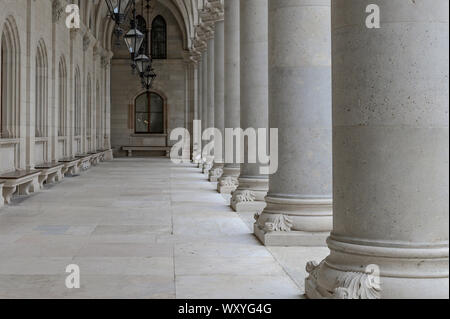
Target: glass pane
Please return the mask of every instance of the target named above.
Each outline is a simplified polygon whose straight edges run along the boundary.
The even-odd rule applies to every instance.
[[[152,111],[151,116],[151,127],[150,132],[153,133],[164,133],[164,132],[163,113],[153,113]]]
[[[136,110],[135,111],[136,113],[141,112],[148,112],[147,94],[141,94],[136,100],[135,106]]]
[[[148,122],[149,114],[147,113],[136,113],[136,132],[139,133],[147,133],[148,131]]]
[[[163,111],[163,101],[161,97],[159,95],[152,93],[151,96],[151,110],[152,114],[154,112],[162,113]]]

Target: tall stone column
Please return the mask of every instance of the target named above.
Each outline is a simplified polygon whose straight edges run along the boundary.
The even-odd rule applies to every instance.
[[[224,22],[225,34],[225,68],[224,72],[225,76],[225,103],[224,107],[225,111],[225,128],[231,128],[235,129],[240,127],[240,14],[239,16],[240,8],[239,0],[227,0],[224,5],[226,18]],[[223,169],[223,174],[218,183],[218,190],[220,193],[229,194],[237,188],[240,171],[240,165],[235,161],[230,163],[226,162]]]
[[[214,93],[215,67],[214,63],[215,59],[215,40],[212,35],[207,41],[208,45],[207,54],[207,79],[206,83],[207,99],[207,128],[214,128]],[[213,156],[207,156],[205,165],[203,167],[203,173],[208,174],[212,166],[214,160]]]
[[[202,62],[201,60],[202,68],[202,85],[201,83],[202,91],[202,97],[201,95],[202,103],[202,113],[201,117],[202,121],[202,133],[208,126],[208,89],[207,91],[208,85],[208,53],[206,49],[202,56]],[[202,172],[204,167],[206,164],[206,158],[202,156],[202,160],[201,164]],[[202,140],[202,149],[207,144]]]
[[[333,75],[333,166],[334,216],[333,229],[328,241],[330,255],[318,265],[311,261],[307,266],[306,294],[311,298],[329,297],[343,298],[449,298],[448,236],[449,232],[449,145],[448,132],[449,90],[448,86],[449,54],[448,11],[450,3],[446,0],[398,1],[378,0],[335,0],[332,7]],[[379,29],[368,29],[364,23],[366,6],[373,3],[380,7],[381,24]]]
[[[214,125],[216,129],[220,131],[222,136],[214,136],[215,141],[222,140],[222,145],[223,145],[224,124],[224,100],[225,96],[224,94],[225,88],[224,69],[225,65],[224,58],[224,21],[220,20],[215,23],[214,56]],[[221,144],[215,143],[214,162],[212,169],[209,172],[209,182],[217,182],[220,177],[222,176],[224,163],[223,150],[223,146],[222,146],[222,150],[218,150]]]
[[[200,131],[193,133],[199,133],[198,138],[194,137],[194,148],[192,161],[200,167],[201,163],[201,155],[202,145],[201,136],[203,127],[202,116],[202,71],[203,73],[202,66],[202,55],[197,63],[196,74],[195,80],[196,82],[195,88],[196,90],[196,111],[193,119],[200,121],[200,126],[196,128]]]
[[[331,15],[330,0],[287,0],[283,1],[269,0],[269,122],[271,128],[278,128],[279,149],[278,156],[278,170],[269,177],[269,190],[266,200],[267,206],[255,223],[254,231],[258,238],[267,245],[297,246],[324,246],[332,226],[332,139],[331,108],[331,42],[330,25]]]
[[[268,128],[268,4],[267,0],[248,0],[244,1],[240,1],[240,69],[241,79],[240,83],[241,95],[241,129],[246,130],[249,128],[257,129],[262,128]],[[265,206],[264,198],[268,190],[268,176],[261,174],[260,169],[261,165],[258,163],[249,163],[247,151],[249,147],[245,147],[245,162],[241,166],[241,173],[239,179],[239,187],[233,194],[231,201],[231,207],[236,211],[241,211],[260,212]]]

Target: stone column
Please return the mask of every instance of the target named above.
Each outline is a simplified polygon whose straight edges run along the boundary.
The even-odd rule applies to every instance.
[[[206,86],[207,102],[206,106],[208,110],[207,113],[207,128],[214,128],[214,89],[215,89],[214,85],[215,65],[214,67],[215,51],[215,41],[214,37],[210,37],[207,42],[208,43],[207,56],[207,71]],[[206,156],[206,162],[203,167],[203,173],[208,174],[212,166],[213,160],[213,156]]]
[[[225,3],[225,43],[225,93],[225,128],[231,128],[235,129],[240,127],[240,32],[239,0],[227,0]],[[229,194],[237,188],[240,171],[240,166],[235,160],[234,163],[225,162],[222,177],[219,179],[218,188],[219,193]]]
[[[221,139],[223,145],[224,123],[224,92],[225,88],[224,69],[225,65],[224,58],[224,20],[215,22],[214,57],[214,126],[221,132],[222,136],[214,136],[215,140]],[[214,163],[212,168],[209,172],[209,182],[217,182],[220,177],[222,176],[224,163],[223,152],[223,146],[222,147],[222,151],[215,149],[214,156]],[[215,148],[219,148],[220,144],[215,144]]]
[[[448,0],[388,1],[335,0],[332,7],[333,75],[333,171],[334,213],[333,230],[328,241],[330,255],[319,265],[313,262],[308,263],[307,270],[310,274],[306,281],[306,292],[309,298],[329,297],[340,298],[449,298],[448,236],[449,232],[449,149],[448,130],[449,90],[448,86],[449,54],[448,12],[449,4]],[[373,3],[379,5],[381,16],[381,29],[368,29],[364,23],[366,6]]]
[[[241,94],[241,128],[244,130],[251,128],[257,129],[262,128],[268,128],[268,4],[267,0],[247,0],[240,2],[240,68],[241,80],[240,84]],[[239,187],[233,194],[231,201],[231,207],[236,211],[260,212],[265,206],[264,198],[268,190],[268,176],[260,173],[261,166],[258,162],[254,164],[248,162],[247,146],[245,149],[245,162],[241,166],[241,173],[239,179]]]
[[[203,73],[202,66],[202,61],[201,57],[197,64],[195,81],[196,81],[196,111],[194,115],[194,119],[200,121],[201,125],[197,128],[199,131],[199,135],[196,140],[194,135],[194,143],[193,162],[200,167],[201,163],[201,154],[202,146],[201,135],[203,127],[202,116],[202,71]]]
[[[278,156],[278,170],[270,176],[269,191],[266,200],[267,206],[255,223],[254,232],[265,245],[297,246],[313,246],[326,245],[326,240],[332,227],[332,144],[331,103],[331,38],[330,29],[331,15],[330,0],[287,0],[283,1],[269,0],[269,106],[270,128],[278,128],[279,149]]]
[[[208,59],[208,55],[207,50],[202,54],[202,85],[201,83],[202,91],[202,97],[201,95],[202,103],[202,113],[201,117],[202,121],[202,133],[208,126],[208,105],[207,100],[208,94],[207,96],[208,78],[208,67],[207,63]],[[203,173],[203,169],[206,164],[206,158],[202,156],[202,160],[201,165],[202,171]],[[206,142],[202,140],[202,150],[206,143]]]
[[[190,78],[191,69],[188,52],[187,54],[185,51],[183,65],[184,63],[184,75],[185,73],[184,80],[184,108],[184,127],[187,131],[185,131],[184,142],[182,150],[181,160],[188,163],[189,159],[187,156],[189,154],[190,146],[187,142],[187,137],[189,130],[189,112],[191,105]]]

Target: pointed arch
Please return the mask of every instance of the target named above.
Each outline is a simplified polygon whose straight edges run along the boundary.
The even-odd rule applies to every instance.
[[[153,59],[167,59],[167,24],[165,20],[160,14],[153,19],[151,31],[151,55]]]
[[[90,73],[87,74],[86,87],[86,116],[85,120],[86,136],[87,148],[90,152],[92,149],[92,124],[93,120],[92,105],[92,84],[91,77]]]
[[[47,137],[48,135],[48,89],[48,60],[47,51],[44,40],[42,38],[38,43],[35,58],[35,127],[35,137]]]
[[[75,137],[77,137],[81,136],[81,75],[79,66],[77,65],[75,69],[74,86],[74,119],[75,117],[74,124],[74,133]]]
[[[97,149],[101,149],[103,148],[102,137],[102,133],[101,135],[102,129],[102,105],[101,92],[101,88],[99,80],[97,80],[96,85],[96,100],[95,104],[96,112],[96,141]]]
[[[67,95],[68,97],[67,90],[67,68],[66,61],[64,55],[62,55],[59,62],[59,66],[58,73],[59,71],[58,98],[59,119],[58,128],[58,136],[62,137],[67,136]]]
[[[3,26],[0,41],[0,73],[0,138],[15,138],[19,136],[20,97],[20,46],[19,35],[16,23],[13,17],[9,16],[6,20]]]

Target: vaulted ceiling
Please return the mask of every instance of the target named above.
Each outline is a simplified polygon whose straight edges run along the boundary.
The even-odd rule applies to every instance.
[[[172,12],[178,23],[183,35],[183,45],[185,50],[192,51],[193,41],[196,36],[196,27],[202,23],[201,12],[205,10],[212,2],[223,6],[223,0],[151,0],[152,4],[156,2],[160,5],[164,6]],[[108,10],[105,0],[80,0],[81,17],[84,22],[91,20],[93,23],[93,32],[95,37],[102,42],[102,46],[106,49],[111,49],[111,38],[114,28],[114,24],[108,17]],[[136,5],[140,5],[141,2],[146,0],[138,0]]]

